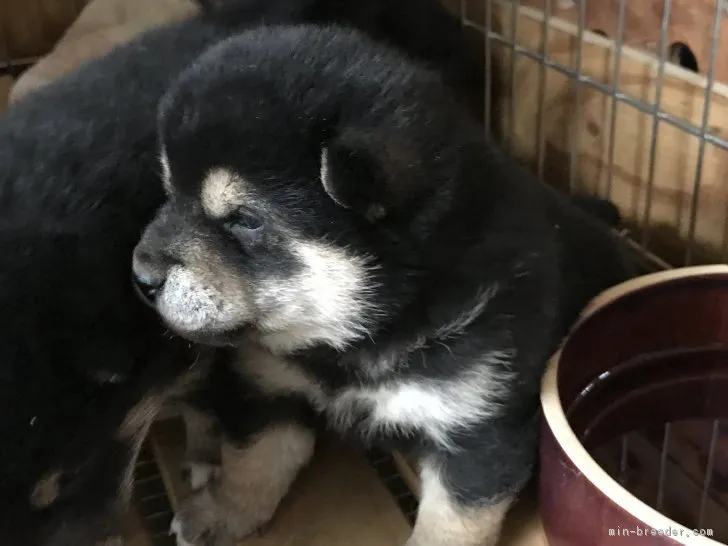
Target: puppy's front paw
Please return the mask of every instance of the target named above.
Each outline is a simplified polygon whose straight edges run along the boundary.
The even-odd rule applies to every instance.
[[[173,520],[170,529],[170,533],[175,535],[177,546],[234,546],[236,541],[231,534],[226,520],[227,510],[217,502],[210,490],[206,488],[195,493],[182,503]]]

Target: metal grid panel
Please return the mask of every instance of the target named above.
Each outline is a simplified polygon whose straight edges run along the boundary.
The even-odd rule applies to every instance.
[[[664,9],[660,23],[659,42],[655,46],[656,84],[652,101],[624,91],[620,79],[623,57],[627,0],[619,0],[615,35],[610,37],[613,54],[612,81],[605,83],[582,71],[582,53],[587,35],[591,42],[597,35],[586,27],[586,0],[576,0],[571,9],[575,11],[575,43],[572,62],[567,65],[550,55],[548,46],[553,30],[554,12],[557,7],[573,3],[568,0],[544,0],[528,2],[530,9],[536,4],[540,19],[540,47],[526,47],[519,42],[518,37],[522,1],[516,0],[460,0],[460,11],[463,25],[476,29],[485,36],[486,74],[490,73],[491,56],[496,47],[507,50],[509,59],[503,68],[507,79],[515,80],[518,60],[524,58],[540,64],[537,145],[534,163],[539,174],[543,176],[547,157],[546,129],[546,81],[549,73],[556,73],[569,78],[572,87],[573,105],[568,166],[568,188],[573,189],[583,160],[579,145],[585,94],[599,93],[611,101],[608,126],[606,181],[597,193],[610,199],[614,183],[616,143],[618,139],[617,110],[620,104],[628,105],[640,113],[652,116],[647,143],[648,168],[644,200],[632,224],[632,238],[646,251],[656,251],[652,244],[653,207],[658,147],[658,142],[667,124],[699,140],[696,163],[690,186],[689,220],[683,234],[682,257],[669,259],[672,266],[687,265],[707,259],[695,257],[696,224],[700,217],[701,191],[705,175],[704,168],[707,145],[728,151],[728,141],[722,134],[711,132],[711,111],[719,50],[721,19],[728,7],[728,0],[716,0],[710,39],[710,60],[702,75],[704,79],[703,107],[700,122],[688,120],[662,108],[667,68],[678,44],[670,44],[668,39],[673,3],[681,0],[664,0]],[[518,107],[518,90],[511,85],[504,116],[506,134],[514,129],[515,111]],[[708,261],[728,260],[728,214],[726,214],[722,255]],[[497,29],[493,19],[496,9],[500,12],[504,29]],[[491,101],[489,95],[486,99],[486,119],[488,125],[494,113],[490,111]]]

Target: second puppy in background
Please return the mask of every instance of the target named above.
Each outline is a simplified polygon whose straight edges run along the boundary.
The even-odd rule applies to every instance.
[[[440,0],[368,0],[364,2],[355,0],[276,0],[276,11],[288,21],[302,21],[319,24],[328,24],[333,21],[340,25],[359,29],[377,41],[394,47],[441,74],[444,83],[453,90],[464,107],[483,122],[485,116],[485,97],[489,94],[488,110],[496,110],[500,102],[501,76],[494,56],[490,63],[490,74],[486,77],[485,49],[481,32],[462,26],[458,20],[449,13]],[[264,9],[269,0],[201,0],[210,10],[219,14],[221,21],[228,17],[234,20],[249,12],[258,13]],[[500,132],[497,120],[492,119],[491,128],[494,133]],[[486,80],[489,84],[490,92],[485,94]]]
[[[160,105],[160,150],[168,201],[145,232],[133,258],[136,283],[172,330],[191,340],[231,348],[229,365],[213,372],[214,408],[225,430],[220,474],[181,506],[173,526],[180,545],[227,546],[269,519],[294,478],[312,454],[315,438],[310,416],[319,416],[342,435],[410,452],[419,462],[423,489],[419,513],[408,546],[493,546],[497,541],[504,514],[529,477],[536,455],[540,379],[546,361],[586,303],[598,292],[630,276],[617,242],[605,226],[583,213],[486,140],[482,128],[457,104],[439,77],[355,31],[331,28],[281,27],[248,32],[211,49],[179,77]]]

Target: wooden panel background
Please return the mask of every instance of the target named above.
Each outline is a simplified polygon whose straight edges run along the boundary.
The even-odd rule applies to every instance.
[[[0,64],[8,59],[19,59],[39,56],[49,52],[63,33],[76,18],[89,0],[1,0],[0,13]]]
[[[667,44],[683,43],[688,46],[696,58],[699,72],[706,74],[709,66],[713,25],[717,9],[717,0],[672,0],[667,33]],[[665,0],[647,0],[631,1],[627,0],[625,9],[623,41],[626,45],[657,53],[659,47],[661,23],[665,8]],[[584,1],[586,28],[602,32],[609,38],[616,38],[620,0]],[[719,52],[716,64],[716,70],[719,80],[728,83],[728,18],[723,15],[720,22]],[[552,14],[566,21],[577,24],[579,16],[579,10],[575,2],[561,0],[552,2]],[[522,5],[543,10],[546,6],[544,0],[521,0]]]
[[[709,143],[705,145],[699,191],[695,191],[696,168],[701,154],[700,138],[665,122],[658,123],[653,177],[650,182],[650,162],[653,116],[624,103],[618,103],[614,128],[614,157],[609,158],[612,100],[609,95],[587,84],[575,84],[572,78],[518,53],[511,73],[511,47],[493,41],[493,51],[505,69],[507,81],[513,75],[505,101],[498,110],[514,152],[539,167],[548,182],[559,187],[567,186],[570,178],[571,152],[575,151],[575,189],[610,197],[619,205],[635,238],[673,265],[683,265],[690,236],[690,218],[693,198],[697,205],[691,257],[692,263],[722,261],[728,258],[726,235],[728,231],[728,151]],[[668,63],[665,68],[661,108],[665,113],[700,127],[705,104],[706,79],[702,76]],[[542,11],[520,6],[513,17],[513,3],[493,1],[493,30],[527,50],[540,55],[544,24]],[[653,105],[656,98],[659,62],[652,54],[625,46],[622,50],[618,92]],[[592,79],[611,88],[615,81],[613,41],[590,32],[584,34],[580,72]],[[546,48],[548,60],[572,70],[577,70],[578,33],[575,25],[558,18],[550,18]],[[728,139],[728,86],[717,82],[710,93],[712,100],[707,133]],[[476,27],[485,28],[484,1],[467,0],[466,19]],[[446,4],[457,14],[461,3],[455,0],[446,0]],[[543,128],[544,150],[539,149],[539,126]],[[647,195],[651,193],[651,205],[647,213]],[[606,189],[611,176],[611,193]],[[515,106],[510,109],[509,96]]]

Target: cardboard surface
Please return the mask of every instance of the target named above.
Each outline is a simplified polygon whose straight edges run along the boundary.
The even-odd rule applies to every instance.
[[[310,466],[303,471],[269,527],[261,536],[255,536],[242,541],[239,546],[377,546],[401,546],[405,542],[410,530],[408,522],[372,467],[362,454],[329,438],[322,438],[319,443],[315,457]],[[183,452],[183,432],[177,419],[157,424],[152,432],[150,443],[169,494],[171,507],[175,508],[189,491],[180,478],[179,468]],[[524,493],[507,520],[500,546],[548,546],[536,513],[535,491],[529,490]],[[416,475],[401,465],[401,458],[398,465],[405,481],[416,490]],[[132,546],[156,546],[140,537]]]
[[[536,488],[532,487],[523,492],[518,501],[510,512],[505,523],[499,546],[549,546],[543,532],[543,528],[538,513]],[[417,497],[420,493],[420,488],[414,464],[399,453],[394,453],[394,462],[407,485]]]
[[[302,473],[271,523],[262,536],[255,536],[241,542],[239,546],[338,546],[345,544],[352,546],[399,546],[404,543],[409,533],[409,524],[395,502],[363,455],[328,438],[323,438],[319,442],[313,461]],[[173,508],[186,496],[187,489],[179,478],[178,470],[182,454],[182,435],[177,423],[164,423],[156,427],[151,440],[151,444],[161,468]]]

